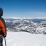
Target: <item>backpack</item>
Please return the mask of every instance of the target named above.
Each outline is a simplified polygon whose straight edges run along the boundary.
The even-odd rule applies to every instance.
[[[6,27],[4,19],[1,17],[0,18],[0,19],[4,25],[5,26],[5,30],[6,32]],[[0,33],[3,37],[4,36],[4,32],[2,31],[2,27],[0,27]]]

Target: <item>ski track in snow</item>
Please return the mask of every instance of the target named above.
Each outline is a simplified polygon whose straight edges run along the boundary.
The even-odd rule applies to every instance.
[[[12,33],[12,32],[11,33],[9,32],[8,35],[12,33],[13,35],[12,36],[10,35],[10,36],[7,36],[6,41],[7,41],[7,46],[46,46],[46,35],[41,35],[40,33],[38,36],[37,34],[30,34],[30,33],[22,32],[22,33],[18,32],[17,33]],[[4,44],[4,46],[5,46],[5,43],[3,39],[3,44]],[[15,37],[13,37],[15,35]],[[10,36],[11,36],[11,37]]]
[[[40,46],[41,45],[41,41],[39,39],[35,44],[35,46]]]

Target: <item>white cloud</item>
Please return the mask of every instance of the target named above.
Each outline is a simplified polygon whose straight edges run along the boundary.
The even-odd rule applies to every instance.
[[[34,17],[39,16],[46,16],[46,12],[25,12],[23,13],[29,16],[29,15],[32,16],[36,16]]]
[[[30,19],[35,18],[42,19],[46,19],[46,12],[21,12],[21,15],[18,14],[18,15],[13,14],[15,15],[11,17],[3,17],[5,18],[9,18],[20,19]],[[18,17],[17,18],[17,16],[18,16]]]

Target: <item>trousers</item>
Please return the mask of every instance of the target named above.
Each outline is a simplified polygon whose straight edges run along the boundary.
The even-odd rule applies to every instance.
[[[3,46],[3,38],[4,37],[0,36],[0,46]]]

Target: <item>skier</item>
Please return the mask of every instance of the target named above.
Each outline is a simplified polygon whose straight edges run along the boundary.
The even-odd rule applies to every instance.
[[[3,14],[3,10],[4,9],[0,8],[0,46],[3,46],[3,38],[7,37],[6,36],[6,27],[4,19],[2,18]]]

